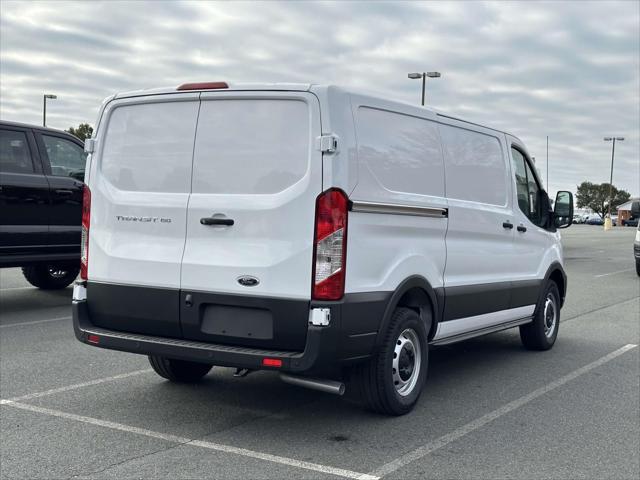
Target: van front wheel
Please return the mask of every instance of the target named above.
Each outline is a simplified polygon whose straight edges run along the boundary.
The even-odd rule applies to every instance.
[[[173,382],[184,383],[192,383],[198,381],[208,373],[212,369],[212,365],[202,363],[171,359],[165,357],[150,355],[148,358],[153,370],[160,376]]]
[[[354,367],[351,373],[351,385],[368,409],[388,415],[402,415],[410,412],[418,400],[426,380],[428,357],[427,333],[425,323],[415,311],[408,308],[397,308],[394,312],[382,346],[376,356],[367,362]]]
[[[558,334],[560,319],[560,296],[558,288],[555,282],[551,281],[547,284],[541,303],[537,307],[532,322],[528,324],[520,326],[520,335],[522,343],[527,349],[534,350],[548,350],[552,348],[556,340]]]

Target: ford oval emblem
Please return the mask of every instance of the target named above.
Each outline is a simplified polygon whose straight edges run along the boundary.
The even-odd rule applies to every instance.
[[[242,276],[237,279],[237,280],[240,285],[247,287],[253,287],[258,285],[259,284],[259,280],[255,277],[251,276]]]

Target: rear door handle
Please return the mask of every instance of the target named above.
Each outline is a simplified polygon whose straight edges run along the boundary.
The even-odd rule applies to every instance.
[[[524,225],[520,224],[522,225],[518,225],[517,230],[519,232],[526,232],[527,230],[527,229]]]
[[[74,192],[72,190],[62,189],[57,189],[56,188],[55,193],[62,196],[69,196],[73,195]]]
[[[506,229],[513,229],[513,224],[509,222],[503,222],[502,226]]]
[[[219,225],[230,226],[234,225],[234,220],[229,218],[219,218],[209,217],[205,217],[200,219],[200,223],[203,225]]]

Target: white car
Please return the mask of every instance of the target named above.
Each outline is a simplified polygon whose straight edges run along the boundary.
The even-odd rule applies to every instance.
[[[238,376],[260,369],[279,371],[284,381],[335,393],[354,387],[370,409],[396,416],[412,410],[426,380],[429,346],[455,342],[517,326],[526,348],[545,350],[554,346],[567,285],[558,228],[571,225],[574,203],[570,192],[558,192],[553,212],[523,143],[512,135],[423,108],[329,86],[292,84],[247,85],[216,82],[113,95],[101,107],[94,138],[85,143],[89,154],[84,197],[81,281],[74,288],[73,317],[78,340],[99,347],[148,355],[155,372],[172,381],[197,381],[214,366],[236,367]]]

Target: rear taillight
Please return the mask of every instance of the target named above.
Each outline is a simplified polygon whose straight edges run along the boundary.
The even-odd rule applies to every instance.
[[[82,280],[88,280],[88,267],[89,241],[90,218],[91,204],[91,193],[89,187],[85,184],[83,191],[82,216],[81,239],[81,263],[80,276]]]
[[[345,282],[347,225],[348,207],[348,197],[341,189],[329,189],[321,194],[316,201],[314,251],[312,299],[317,300],[338,300],[343,297]]]

